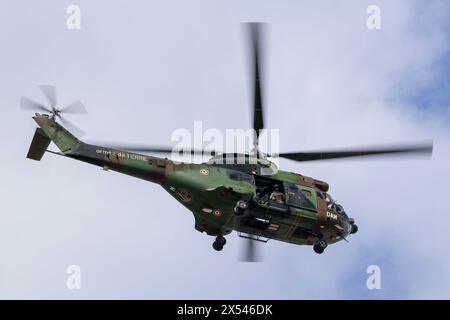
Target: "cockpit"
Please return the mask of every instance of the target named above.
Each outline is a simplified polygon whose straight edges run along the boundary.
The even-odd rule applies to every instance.
[[[348,217],[342,205],[338,204],[331,196],[329,193],[324,192],[317,190],[317,196],[322,199],[325,200],[328,210],[329,209],[345,217]]]

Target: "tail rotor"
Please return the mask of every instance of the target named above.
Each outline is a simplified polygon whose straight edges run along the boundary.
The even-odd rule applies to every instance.
[[[25,97],[21,97],[20,104],[20,108],[23,110],[32,110],[44,112],[48,114],[54,120],[58,119],[65,127],[75,135],[79,137],[83,136],[84,132],[72,123],[62,116],[62,114],[87,114],[87,110],[81,101],[77,100],[62,108],[57,107],[58,97],[56,88],[51,85],[40,85],[39,87],[42,92],[48,101],[49,105],[45,105]]]

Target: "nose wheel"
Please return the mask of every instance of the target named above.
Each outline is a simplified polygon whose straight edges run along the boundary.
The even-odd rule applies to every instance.
[[[317,241],[315,245],[314,243],[313,250],[318,254],[322,254],[327,246],[327,244],[325,240],[321,239]]]
[[[226,239],[222,236],[218,235],[212,245],[215,251],[221,251],[226,243]]]

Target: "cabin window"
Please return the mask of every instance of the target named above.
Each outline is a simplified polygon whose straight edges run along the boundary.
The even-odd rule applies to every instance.
[[[253,176],[240,172],[230,170],[229,172],[228,170],[228,175],[231,180],[249,182],[247,183],[254,184],[254,180]]]
[[[306,195],[307,197],[311,197],[312,195],[312,194],[309,190],[303,189],[302,188],[302,193]]]
[[[304,193],[305,190],[299,190],[297,186],[290,184],[286,186],[286,183],[285,185],[287,188],[287,205],[307,209],[314,210],[316,209],[313,203],[312,202]],[[312,196],[311,192],[308,190],[305,191],[309,192],[309,196]]]

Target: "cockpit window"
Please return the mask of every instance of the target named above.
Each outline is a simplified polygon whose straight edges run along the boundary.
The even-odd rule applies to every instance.
[[[315,210],[316,208],[312,201],[315,201],[309,197],[313,196],[312,195],[312,193],[308,190],[303,188],[300,190],[296,185],[288,183],[284,183],[285,187],[287,190],[287,196],[288,194],[287,203],[290,207],[291,206],[308,209],[311,210]]]
[[[230,179],[238,181],[243,181],[247,182],[251,184],[254,184],[254,180],[253,176],[241,172],[235,171],[230,170],[227,172]]]
[[[301,189],[302,193],[308,197],[312,197],[310,196],[312,195],[310,191],[305,189]]]
[[[323,192],[322,192],[318,190],[316,190],[317,196],[322,199],[325,200],[326,198]]]
[[[346,216],[347,216],[345,211],[342,205],[339,204],[335,201],[333,199],[330,194],[326,193],[326,198],[325,198],[327,206],[327,208],[332,210],[341,215]]]

